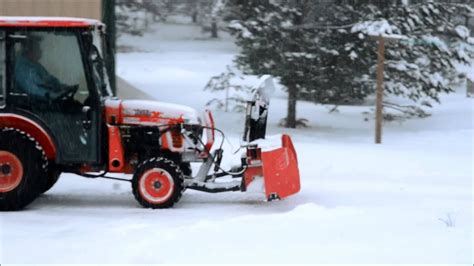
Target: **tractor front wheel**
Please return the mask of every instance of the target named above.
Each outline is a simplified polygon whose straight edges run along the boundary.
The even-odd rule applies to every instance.
[[[160,208],[170,208],[180,199],[184,190],[183,180],[184,180],[183,174],[179,166],[171,160],[159,157],[157,158],[153,158],[145,161],[138,166],[132,180],[132,187],[133,193],[136,199],[143,207],[156,209]]]

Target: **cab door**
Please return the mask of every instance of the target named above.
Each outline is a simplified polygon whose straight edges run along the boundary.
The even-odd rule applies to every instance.
[[[99,98],[90,79],[87,78],[86,57],[81,48],[80,32],[61,29],[33,29],[24,29],[8,32],[12,39],[9,51],[11,60],[10,67],[12,75],[9,88],[8,101],[19,112],[31,115],[40,120],[50,131],[57,147],[57,162],[74,164],[95,163],[99,160],[98,134],[99,126]]]

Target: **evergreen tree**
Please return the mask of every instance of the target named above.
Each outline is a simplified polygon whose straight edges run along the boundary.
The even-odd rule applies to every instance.
[[[395,44],[388,45],[386,55],[385,90],[389,93],[406,97],[416,102],[426,99],[439,100],[439,92],[452,92],[449,81],[455,77],[454,60],[468,62],[474,57],[468,29],[453,22],[452,18],[459,12],[470,12],[471,8],[467,5],[426,2],[409,5],[407,1],[336,1],[339,3],[329,3],[322,1],[266,1],[230,0],[229,4],[233,11],[233,16],[238,19],[232,22],[230,27],[242,51],[235,61],[245,73],[257,75],[270,74],[279,78],[281,82],[289,91],[287,127],[296,127],[296,99],[302,98],[321,103],[341,103],[363,99],[374,91],[377,56],[377,44],[371,35],[388,34],[403,35],[406,40]]]
[[[395,5],[383,10],[377,9],[372,20],[359,23],[352,28],[351,33],[356,35],[366,43],[370,43],[370,32],[377,23],[385,25],[382,32],[386,34],[397,34],[408,38],[397,43],[387,45],[386,57],[385,88],[387,93],[393,94],[409,98],[415,102],[419,102],[422,100],[431,99],[439,102],[439,92],[452,92],[451,82],[456,76],[455,62],[468,63],[474,58],[474,54],[468,41],[469,31],[466,27],[454,24],[451,19],[456,13],[469,8],[469,5],[450,5],[443,3],[428,2],[415,5]],[[365,66],[369,71],[369,76],[375,76],[376,59],[372,56],[370,61]],[[374,48],[361,51],[363,56],[369,53],[374,54]]]
[[[140,11],[143,9],[142,2],[141,0],[117,0],[116,5],[116,26],[118,35],[125,33],[136,35],[142,35],[145,30],[144,24],[141,23],[143,18],[140,17],[141,13]]]
[[[166,20],[170,6],[173,0],[117,0],[116,5],[116,25],[118,34],[128,33],[128,34],[141,36],[148,28],[151,22],[155,22],[159,20]]]
[[[289,96],[288,103],[288,115],[286,121],[286,126],[292,128],[296,127],[296,102],[299,92],[306,89],[310,85],[308,77],[315,73],[316,67],[312,62],[316,58],[317,42],[313,41],[314,32],[310,30],[298,29],[292,27],[303,24],[304,18],[304,5],[302,4],[291,7],[287,4],[282,4],[272,1],[233,1],[233,9],[244,17],[231,23],[230,28],[237,38],[236,42],[242,48],[241,53],[237,58],[236,62],[246,74],[260,75],[269,74],[279,78],[281,83],[288,89]]]

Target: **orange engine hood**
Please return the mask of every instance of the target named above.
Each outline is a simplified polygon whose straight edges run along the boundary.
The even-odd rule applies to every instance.
[[[137,125],[150,125],[182,123],[191,124],[200,124],[201,120],[198,112],[194,109],[186,106],[161,102],[156,101],[138,100],[129,100],[107,99],[105,102],[107,123],[114,122],[118,124]]]

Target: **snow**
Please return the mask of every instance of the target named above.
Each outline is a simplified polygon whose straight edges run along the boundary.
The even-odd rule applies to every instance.
[[[284,28],[289,28],[293,26],[294,26],[293,22],[289,20],[286,20],[281,22],[281,27]]]
[[[145,110],[149,111],[162,113],[163,117],[174,118],[184,118],[187,123],[194,124],[200,124],[200,117],[197,111],[192,108],[187,106],[164,102],[145,100],[123,100],[122,105],[123,111],[125,115],[135,115],[136,110]]]
[[[465,74],[467,78],[474,82],[474,63],[469,64],[471,65],[465,64],[463,64],[458,62],[454,64],[458,72],[461,73]]]
[[[350,52],[349,56],[351,59],[352,60],[356,60],[358,57],[357,53],[355,51],[351,51],[351,54]]]
[[[261,195],[263,200],[265,199],[265,183],[263,177],[258,177],[257,175],[254,180],[250,182],[250,183],[246,188],[246,193],[253,193]]]
[[[308,53],[300,52],[287,52],[283,54],[285,55],[285,56],[290,58],[294,57],[295,58],[300,58],[313,59],[317,57],[315,56],[317,55]],[[331,51],[327,51],[329,54],[330,52],[333,53]],[[333,50],[333,51],[337,53],[337,51]]]
[[[465,97],[465,88],[456,93],[441,97],[442,105],[435,105],[432,117],[384,125],[383,145],[373,145],[374,122],[371,115],[364,121],[373,106],[339,106],[339,112],[327,112],[333,106],[322,106],[307,102],[298,102],[298,118],[308,118],[311,128],[294,130],[277,127],[286,110],[285,92],[277,92],[271,102],[268,135],[287,133],[292,136],[298,156],[303,190],[297,195],[281,201],[263,202],[261,195],[250,193],[207,194],[188,190],[174,209],[160,210],[141,209],[134,199],[129,184],[105,180],[89,180],[68,174],[62,175],[57,185],[23,212],[2,213],[0,217],[0,262],[5,263],[206,263],[361,263],[422,263],[471,264],[473,260],[473,197],[473,100]],[[142,39],[126,36],[119,40],[123,44],[138,46],[137,52],[118,55],[118,74],[147,93],[162,101],[183,104],[201,110],[210,98],[218,95],[202,90],[211,76],[222,73],[238,51],[226,35],[219,40],[207,40],[193,27],[182,25],[170,25],[161,28],[155,28]],[[244,120],[242,113],[215,112],[216,124],[228,134],[224,166],[230,165],[241,159],[232,152],[238,148]]]
[[[270,151],[275,150],[282,147],[282,135],[280,134],[276,135],[270,135],[272,136],[267,135],[265,139],[261,139],[251,142],[252,145],[256,145],[262,149],[262,151]]]
[[[395,34],[397,27],[392,25],[386,20],[381,20],[377,21],[365,21],[357,23],[351,28],[351,33],[358,33],[358,39],[364,39],[364,34],[373,37],[377,37],[381,36],[387,41],[410,41],[407,36],[399,34]]]
[[[435,45],[439,50],[449,54],[450,52],[450,51],[447,45],[443,40],[438,37],[434,36],[428,36],[424,35],[426,36],[422,36],[422,41],[423,39],[424,43]]]
[[[394,31],[393,26],[386,20],[381,20],[379,21],[364,21],[356,24],[352,27],[351,32],[353,33],[360,32],[366,34],[370,36],[377,36],[385,34],[392,34]]]
[[[236,30],[242,31],[242,37],[246,38],[250,38],[249,39],[254,37],[252,33],[238,21],[233,21],[229,23],[229,28]]]
[[[466,27],[462,25],[459,25],[455,27],[455,30],[458,35],[461,39],[468,39],[466,38],[470,37],[470,30]]]
[[[333,49],[328,49],[324,47],[319,48],[324,52],[330,54],[335,55],[333,56],[338,56],[339,54],[339,52]],[[315,57],[316,56],[312,57],[315,58]]]
[[[48,17],[36,16],[30,16],[26,17],[18,16],[0,16],[0,20],[3,21],[10,21],[14,22],[21,21],[68,21],[87,22],[93,24],[101,24],[100,20],[84,18],[66,17],[54,17],[46,16]]]
[[[435,73],[429,76],[431,85],[437,87],[435,86],[445,85],[449,82],[439,73]]]
[[[77,22],[83,22],[92,25],[101,25],[103,24],[99,20],[82,18],[71,17],[67,17],[41,16],[27,16],[29,17],[21,16],[0,16],[0,21],[5,22],[13,23],[24,22],[42,22],[59,21],[66,22],[70,21]]]

